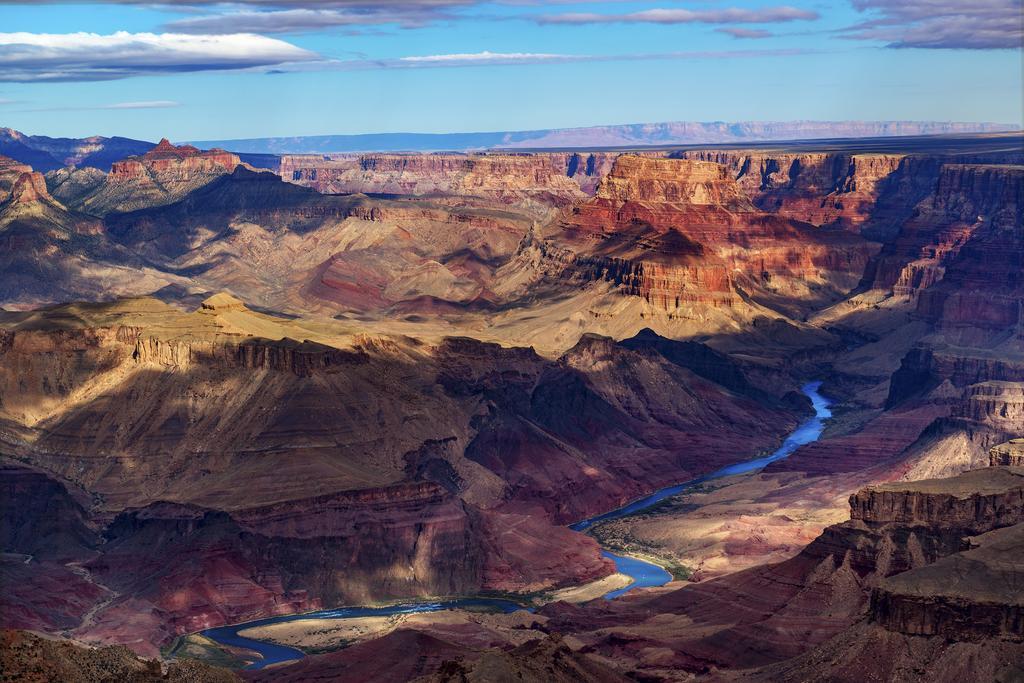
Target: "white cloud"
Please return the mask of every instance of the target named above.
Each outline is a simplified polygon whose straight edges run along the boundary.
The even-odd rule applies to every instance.
[[[321,59],[318,55],[283,41],[254,34],[200,35],[137,33],[119,32],[107,35],[91,33],[43,34],[21,32],[17,33],[0,33],[0,80],[18,82],[112,80],[134,76],[206,71],[248,69]]]
[[[289,64],[273,69],[271,73],[291,73],[297,71],[349,71],[389,69],[457,68],[588,62],[607,62],[673,60],[709,60],[783,57],[813,54],[821,51],[801,48],[780,49],[701,51],[687,51],[606,55],[537,53],[502,53],[490,52],[441,54],[378,59],[326,60],[313,62]]]
[[[820,16],[817,12],[788,6],[757,9],[745,9],[735,8],[704,10],[666,9],[653,9],[621,14],[577,13],[568,13],[536,16],[535,20],[541,24],[577,24],[622,23],[680,24],[689,23],[713,23],[717,24],[740,23],[775,23],[799,20],[815,20]]]
[[[299,8],[275,11],[256,11],[246,10],[222,14],[191,17],[170,22],[163,27],[170,31],[194,34],[234,32],[273,33],[298,33],[340,27],[356,27],[372,25],[397,24],[405,28],[419,27],[448,16],[440,11],[395,11],[385,8],[375,11],[359,9],[355,11],[345,10]]]
[[[149,101],[127,102],[117,103],[104,106],[100,109],[121,110],[146,109],[173,108],[181,106],[179,102],[167,100],[159,100],[155,101]]]
[[[855,9],[870,16],[868,20],[844,30],[845,37],[860,40],[884,41],[890,48],[956,49],[1020,49],[1024,44],[1024,25],[1021,0],[973,0],[967,3],[960,0],[851,0]]]
[[[496,53],[487,51],[476,53],[460,53],[401,57],[398,61],[409,64],[419,63],[440,65],[467,64],[508,64],[512,63],[517,64],[535,62],[574,61],[592,59],[588,56],[541,53]]]

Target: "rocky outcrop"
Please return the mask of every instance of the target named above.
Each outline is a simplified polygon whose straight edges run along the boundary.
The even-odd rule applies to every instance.
[[[563,277],[614,282],[627,294],[638,296],[667,311],[698,306],[734,308],[751,299],[763,304],[781,306],[791,313],[802,305],[852,288],[875,248],[860,238],[840,231],[815,231],[810,225],[760,212],[750,203],[726,168],[714,162],[622,156],[618,158],[593,199],[567,212],[554,231],[545,232],[544,254],[560,266]]]
[[[89,194],[78,196],[72,207],[100,216],[115,212],[123,212],[172,203],[221,176],[232,172],[241,163],[238,156],[218,149],[203,151],[188,145],[176,147],[164,139],[155,147],[141,156],[131,157],[114,163],[102,184]]]
[[[746,197],[760,209],[816,225],[827,225],[857,230],[874,217],[880,197],[907,161],[903,155],[881,154],[805,153],[726,151],[695,151],[678,153],[677,157],[718,163],[727,168]]]
[[[163,666],[157,659],[147,661],[139,658],[125,646],[90,648],[68,642],[61,642],[39,636],[26,631],[4,630],[0,632],[0,668],[6,677],[20,681],[62,681],[66,683],[94,683],[98,681],[130,681],[134,683],[240,683],[241,679],[227,668],[215,667],[193,660],[179,660]]]
[[[583,187],[591,185],[608,161],[592,155],[586,159],[572,159],[568,155],[434,154],[379,154],[375,155],[326,157],[320,156],[287,156],[282,159],[280,173],[285,180],[309,186],[326,193],[355,193],[424,196],[446,196],[487,199],[502,204],[549,206],[564,206],[584,197]]]
[[[23,174],[33,172],[32,166],[26,165],[4,156],[0,156],[0,202],[5,201],[9,196],[11,190],[16,182]]]
[[[955,641],[1002,639],[1024,640],[1024,592],[1020,588],[1024,575],[1024,523],[970,538],[970,549],[941,559],[932,564],[886,578],[872,591],[868,618],[888,630],[908,635],[929,637],[936,636]]]
[[[53,196],[66,205],[77,205],[85,197],[96,191],[104,183],[107,174],[98,169],[90,167],[79,168],[75,167],[67,167],[48,172],[45,177],[49,191]]]
[[[1012,466],[1019,467],[1024,466],[1024,438],[1015,438],[1005,443],[997,445],[990,449],[989,453],[991,466]]]
[[[43,202],[56,203],[47,190],[45,179],[41,173],[33,172],[27,172],[21,174],[13,184],[8,201],[12,205],[23,205]]]
[[[951,527],[964,534],[985,532],[1024,521],[1024,471],[1002,468],[969,471],[953,479],[893,483],[865,488],[850,497],[851,520],[860,520],[871,526],[891,524],[935,526]]]
[[[163,340],[153,337],[139,338],[131,355],[140,364],[155,364],[180,370],[186,370],[194,364],[200,363],[218,367],[257,370],[287,371],[301,377],[308,377],[317,372],[338,372],[345,366],[365,360],[364,354],[342,350],[306,340],[300,341],[287,338],[276,340],[249,338],[237,342],[227,341],[189,341]]]

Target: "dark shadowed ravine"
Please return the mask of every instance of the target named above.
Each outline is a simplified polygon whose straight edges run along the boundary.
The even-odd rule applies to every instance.
[[[207,629],[201,634],[223,645],[250,650],[261,656],[247,668],[256,669],[304,657],[305,653],[299,649],[241,636],[239,631],[255,627],[303,619],[338,619],[429,612],[451,609],[481,607],[507,613],[525,608],[514,601],[493,598],[464,598],[451,600],[411,602],[379,607],[346,607],[301,614],[271,617],[233,625]],[[831,416],[830,401],[819,393],[821,382],[812,382],[802,386],[802,391],[812,402],[815,414],[797,427],[777,450],[767,456],[733,464],[706,475],[663,489],[616,509],[571,525],[572,530],[585,531],[599,522],[626,517],[643,511],[665,499],[679,494],[691,487],[712,480],[757,470],[772,462],[788,457],[799,447],[817,441],[824,429],[824,421]],[[606,594],[604,599],[613,599],[637,588],[662,586],[672,580],[672,576],[660,566],[633,557],[619,555],[603,549],[602,554],[614,561],[618,571],[633,579],[629,585]]]

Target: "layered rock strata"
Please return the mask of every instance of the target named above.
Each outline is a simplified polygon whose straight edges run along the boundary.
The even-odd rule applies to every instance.
[[[178,200],[222,175],[230,173],[241,163],[238,156],[218,149],[203,151],[188,145],[176,147],[163,138],[159,144],[141,156],[131,157],[114,163],[102,184],[86,194],[74,192],[73,208],[100,216],[115,212],[122,212],[167,204]]]

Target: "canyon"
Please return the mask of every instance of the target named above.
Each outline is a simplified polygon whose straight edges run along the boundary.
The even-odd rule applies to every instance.
[[[4,506],[0,576],[5,652],[58,662],[77,681],[89,665],[153,673],[141,656],[192,666],[197,680],[358,677],[400,680],[486,680],[496,671],[516,671],[526,680],[856,680],[1013,680],[1024,660],[1019,570],[1024,522],[1024,279],[1024,145],[1018,133],[973,136],[725,147],[517,152],[287,154],[275,171],[254,167],[235,153],[162,142],[101,167],[39,167],[0,157],[0,502]],[[486,596],[536,607],[532,614],[447,610],[407,616],[320,644],[294,664],[232,673],[253,657],[203,638],[200,632],[251,620],[341,607]],[[617,571],[603,548],[668,567],[672,582],[615,597],[569,601],[569,588],[589,597],[611,590]],[[813,381],[832,406],[815,439],[750,469],[741,465],[774,452],[817,408],[800,389]],[[630,514],[600,516],[681,481],[693,482]],[[64,641],[39,643],[26,630]]]

